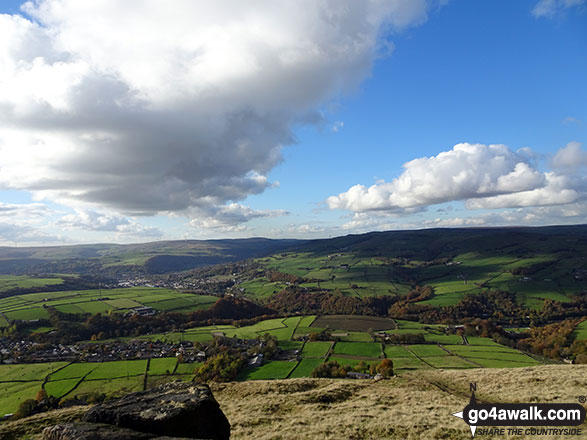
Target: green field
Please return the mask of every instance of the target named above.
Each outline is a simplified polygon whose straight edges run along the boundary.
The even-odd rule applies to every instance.
[[[357,366],[360,362],[364,362],[369,365],[375,364],[379,364],[381,361],[381,359],[373,358],[358,358],[350,357],[330,356],[327,361],[336,361],[341,366],[350,366],[353,368]]]
[[[200,362],[201,363],[181,363],[177,364],[177,368],[176,369],[175,374],[180,375],[190,375],[192,378],[196,371],[199,368],[204,364]]]
[[[0,315],[9,320],[31,320],[48,318],[46,307],[52,306],[64,313],[104,313],[110,311],[124,313],[134,308],[145,306],[161,311],[188,312],[210,307],[219,299],[214,296],[189,294],[161,288],[133,287],[128,288],[105,290],[91,290],[33,293],[13,296],[6,298],[0,299]]]
[[[144,336],[143,338],[177,340],[198,340],[220,332],[228,337],[255,338],[267,333],[277,336],[281,350],[300,350],[297,361],[284,361],[270,360],[259,368],[246,367],[239,375],[238,380],[271,379],[281,379],[289,377],[309,377],[314,369],[323,362],[332,345],[332,352],[328,359],[337,361],[341,365],[354,367],[363,361],[370,365],[380,363],[383,356],[392,359],[396,373],[419,369],[506,368],[540,365],[539,361],[515,349],[503,346],[487,338],[468,337],[469,345],[464,345],[461,336],[444,334],[442,325],[433,326],[407,321],[397,321],[398,328],[387,333],[402,332],[423,333],[426,340],[435,340],[435,343],[412,345],[383,345],[375,342],[324,341],[308,342],[290,340],[301,324],[311,325],[315,317],[296,316],[262,321],[250,326],[238,327],[224,325],[201,327],[189,329],[183,332]],[[16,410],[19,402],[33,397],[43,384],[46,391],[51,395],[62,398],[67,398],[92,393],[104,393],[114,396],[130,391],[142,390],[145,384],[149,387],[171,380],[193,381],[196,370],[203,364],[177,363],[176,358],[156,358],[149,360],[134,360],[99,363],[72,363],[60,362],[40,364],[30,364],[0,365],[0,413],[10,413]],[[371,340],[368,332],[348,331],[349,336]],[[580,336],[585,329],[583,322],[575,331]]]
[[[437,356],[444,356],[449,354],[437,345],[411,345],[407,347],[407,348],[418,357]]]
[[[292,378],[311,377],[311,373],[324,361],[323,359],[305,358],[300,361],[296,367],[291,373],[289,377]]]
[[[380,343],[347,342],[337,342],[334,347],[333,353],[336,355],[340,355],[359,356],[373,358],[377,358],[381,356],[382,351]]]
[[[587,270],[587,265],[576,257],[585,252],[580,247],[562,250],[555,235],[545,234],[538,240],[534,237],[513,237],[509,231],[498,231],[499,237],[489,237],[487,232],[472,232],[469,239],[463,240],[459,231],[429,237],[427,232],[421,231],[401,237],[401,233],[390,233],[374,242],[365,237],[333,239],[331,247],[325,244],[314,251],[282,253],[256,260],[265,268],[297,276],[302,287],[340,293],[346,296],[362,297],[406,294],[410,289],[410,280],[415,280],[418,285],[434,287],[433,297],[422,302],[437,307],[457,304],[466,294],[475,294],[490,289],[507,291],[515,294],[520,303],[530,308],[540,309],[546,299],[567,302],[586,288],[584,283],[574,280],[571,274],[576,270]],[[268,282],[264,277],[243,282],[247,295],[264,299],[288,286]],[[427,254],[434,242],[437,246],[435,256],[439,260],[429,261]],[[331,324],[330,328],[346,328]],[[368,245],[359,244],[363,238]]]
[[[131,360],[129,361],[117,361],[101,363],[96,368],[92,370],[86,378],[86,380],[95,380],[119,378],[134,376],[145,375],[147,364],[147,360]]]
[[[384,351],[386,358],[391,358],[393,359],[397,357],[411,357],[414,355],[409,351],[408,351],[406,347],[402,346],[393,346],[387,345],[384,347]]]
[[[158,340],[162,341],[177,342],[182,340],[187,341],[196,341],[203,342],[212,340],[214,334],[219,334],[226,337],[236,337],[242,339],[255,339],[267,333],[276,337],[281,341],[291,341],[298,325],[303,317],[291,317],[289,318],[280,318],[262,321],[253,325],[241,327],[237,327],[228,325],[191,328],[182,333],[178,332],[173,332],[161,334],[155,334],[138,337],[134,339],[144,339],[153,341]]]
[[[169,374],[173,373],[176,367],[177,363],[177,358],[154,358],[149,361],[148,375],[163,375],[169,373]],[[193,366],[193,364],[183,364],[185,365],[189,365]]]
[[[332,344],[329,342],[306,342],[301,353],[302,357],[307,358],[320,358],[325,357]]]
[[[576,328],[573,334],[576,340],[583,340],[587,339],[587,320],[585,320],[579,324]]]
[[[22,275],[0,275],[0,292],[5,292],[13,289],[32,288],[42,287],[62,284],[64,280],[58,277],[52,278],[39,278]]]
[[[4,382],[0,383],[0,416],[7,414],[12,414],[17,410],[20,403],[25,400],[34,398],[37,392],[41,389],[42,381],[32,381],[30,382]]]
[[[259,380],[282,379],[286,378],[297,365],[297,362],[287,361],[270,361],[260,367],[247,367],[239,373],[238,380]]]
[[[257,261],[267,268],[311,280],[302,284],[303,287],[316,287],[324,290],[339,291],[346,296],[377,296],[406,293],[410,288],[401,277],[394,267],[384,265],[381,261],[374,258],[360,258],[356,254],[346,253],[339,253],[331,255],[326,255],[306,253],[287,253],[259,259]],[[272,294],[274,290],[280,291],[283,286],[274,286],[264,278],[258,278],[248,282],[245,286],[247,293],[253,297],[264,298]]]
[[[456,356],[452,356],[433,356],[422,358],[423,362],[430,364],[432,367],[441,369],[446,368],[456,369],[461,368],[479,368],[476,364]]]
[[[52,363],[21,364],[7,365],[0,365],[0,381],[4,382],[17,381],[35,381],[45,377],[47,375],[67,365],[67,362],[56,362]]]

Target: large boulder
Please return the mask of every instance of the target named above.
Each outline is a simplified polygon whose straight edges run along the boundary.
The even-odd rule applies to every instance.
[[[164,436],[219,440],[227,440],[230,436],[230,424],[214,398],[210,389],[207,385],[190,383],[172,382],[146,391],[129,394],[121,398],[103,403],[92,408],[84,415],[84,422],[103,423],[129,429],[136,431]]]
[[[189,440],[184,438],[163,436],[163,437],[151,434],[139,432],[111,425],[88,423],[71,423],[51,426],[44,429],[42,433],[42,440]]]
[[[110,425],[95,424],[87,423],[77,423],[73,424],[62,424],[48,427],[43,430],[42,437],[43,440],[119,440],[123,439],[130,440],[150,440],[154,438],[154,435],[135,431]]]

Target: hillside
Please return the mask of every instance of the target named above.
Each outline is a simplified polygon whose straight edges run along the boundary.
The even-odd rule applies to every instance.
[[[121,245],[115,244],[98,244],[67,246],[29,247],[0,247],[0,274],[57,273],[91,273],[106,270],[116,273],[117,269],[131,268],[137,272],[150,273],[160,273],[184,270],[196,267],[234,261],[267,255],[304,242],[299,240],[274,240],[262,238],[245,239],[161,241],[149,243]]]
[[[299,379],[283,381],[251,381],[212,385],[214,396],[230,422],[232,439],[356,439],[471,439],[470,431],[465,423],[451,414],[462,410],[470,399],[469,382],[476,382],[478,400],[486,402],[540,402],[574,403],[587,387],[587,366],[542,366],[529,368],[453,371],[421,371],[378,382],[367,380]],[[62,422],[80,419],[87,407],[77,407],[38,415],[19,421],[4,423],[0,429],[0,439],[14,439],[35,438],[43,427]],[[582,424],[583,435],[572,438],[587,438],[587,424]],[[511,437],[504,438],[535,438],[535,436]],[[543,439],[553,439],[558,437],[539,436]]]

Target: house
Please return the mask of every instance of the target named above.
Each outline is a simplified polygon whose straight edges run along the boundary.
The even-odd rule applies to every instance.
[[[372,377],[370,374],[366,373],[361,373],[352,371],[347,373],[347,376],[351,378],[358,379],[371,379]]]
[[[262,365],[263,361],[263,354],[258,354],[249,360],[249,366],[258,367],[259,367]]]
[[[153,315],[158,312],[157,311],[150,307],[145,306],[141,307],[138,307],[130,310],[129,313],[134,316],[136,315],[141,316],[149,316]]]

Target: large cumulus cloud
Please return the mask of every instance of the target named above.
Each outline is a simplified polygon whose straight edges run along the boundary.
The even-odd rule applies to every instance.
[[[212,211],[224,217],[247,219],[262,216],[231,204],[269,188],[268,172],[281,161],[281,147],[293,142],[291,124],[320,121],[320,106],[329,100],[356,87],[368,73],[380,47],[382,29],[400,30],[425,20],[427,7],[424,0],[354,1],[348,0],[242,1],[144,0],[139,3],[114,0],[39,0],[23,6],[28,17],[0,14],[0,187],[33,192],[38,199],[46,198],[85,210],[98,206],[133,215],[167,212],[204,212],[205,221]]]
[[[407,214],[422,210],[431,205],[455,201],[466,201],[467,209],[491,209],[569,205],[583,201],[587,193],[587,182],[584,175],[585,155],[579,143],[571,142],[557,152],[551,161],[554,170],[544,172],[537,169],[528,156],[527,149],[516,153],[504,145],[489,145],[461,143],[449,150],[432,157],[418,158],[406,163],[402,174],[390,182],[378,183],[369,187],[355,185],[347,191],[328,198],[327,203],[331,209],[343,209],[360,213],[381,211],[386,213]]]

